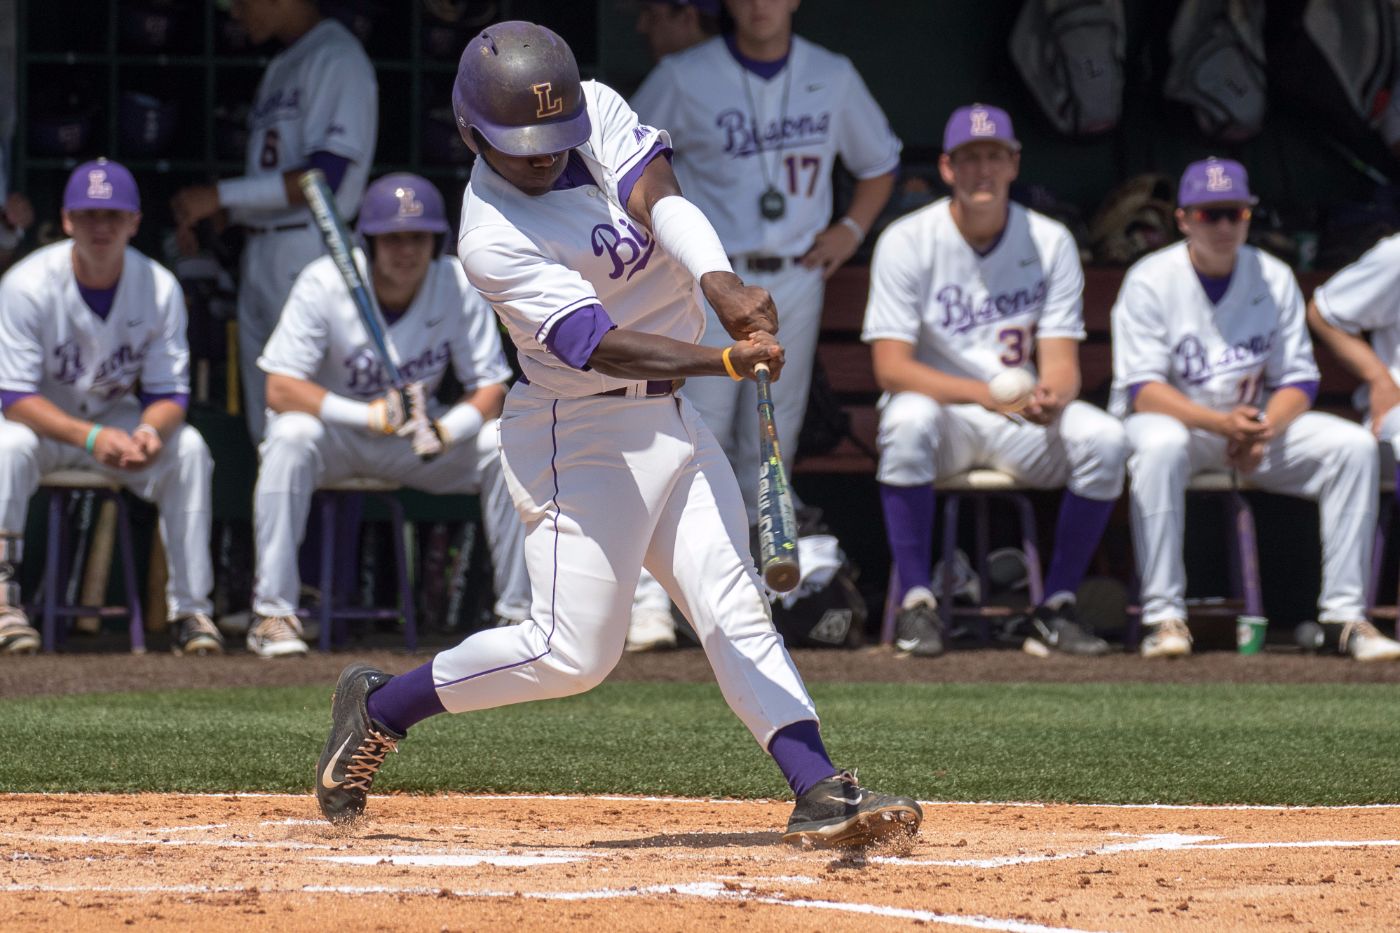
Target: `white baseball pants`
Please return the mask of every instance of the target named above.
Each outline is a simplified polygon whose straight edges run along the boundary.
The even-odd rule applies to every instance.
[[[1052,425],[1042,426],[1006,417],[973,404],[944,405],[918,392],[901,392],[882,400],[877,444],[880,454],[877,478],[880,483],[897,486],[918,486],[977,467],[993,468],[1008,473],[1029,487],[1048,488],[1066,486],[1077,495],[1096,500],[1115,500],[1122,492],[1127,448],[1121,421],[1084,401],[1071,402]]]
[[[1305,412],[1268,445],[1258,469],[1247,477],[1251,487],[1317,501],[1319,509],[1323,563],[1318,622],[1348,622],[1365,618],[1365,592],[1370,566],[1377,509],[1378,452],[1375,440],[1367,430],[1351,422],[1321,412]],[[1130,500],[1133,538],[1142,590],[1143,622],[1150,625],[1171,618],[1186,619],[1184,553],[1185,489],[1191,476],[1201,471],[1226,469],[1226,438],[1190,429],[1173,417],[1158,413],[1135,413],[1124,421],[1129,445]]]
[[[38,436],[27,426],[0,418],[0,527],[20,534],[24,528],[28,500],[37,491],[42,474],[65,469],[83,469],[109,476],[141,498],[158,506],[159,530],[167,552],[167,617],[171,620],[194,613],[212,613],[213,572],[210,550],[212,457],[204,440],[195,428],[184,424],[148,468],[134,471],[105,467],[83,449]],[[131,432],[140,423],[141,409],[134,399],[103,415],[104,424]]]
[[[255,490],[256,581],[252,607],[256,614],[267,616],[290,615],[297,609],[300,585],[297,551],[305,532],[313,492],[321,486],[354,477],[375,478],[438,494],[480,494],[484,528],[492,560],[496,593],[495,613],[512,618],[524,618],[530,604],[530,588],[524,560],[524,531],[511,502],[501,470],[496,422],[488,422],[473,440],[450,448],[428,463],[416,456],[406,438],[377,436],[345,426],[329,425],[303,411],[273,414],[260,449],[260,468]]]
[[[813,704],[773,625],[748,549],[748,530],[737,480],[714,436],[685,399],[605,397],[554,399],[536,395],[534,387],[517,384],[510,392],[501,422],[501,445],[507,483],[526,528],[526,557],[534,586],[531,618],[518,625],[480,631],[434,658],[433,671],[438,697],[449,712],[461,712],[581,693],[601,683],[623,654],[633,591],[643,564],[658,578],[696,630],[727,702],[764,749],[778,728],[816,716]]]

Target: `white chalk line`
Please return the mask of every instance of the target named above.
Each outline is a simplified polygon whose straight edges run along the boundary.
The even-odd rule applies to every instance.
[[[1049,802],[978,800],[960,801],[920,800],[923,807],[981,807],[1152,810],[1199,812],[1232,811],[1336,811],[1400,809],[1400,802],[1390,803],[1326,805],[1198,804]],[[620,795],[498,794],[438,794],[378,796],[375,800],[396,800],[415,799],[480,801],[645,802],[715,805],[790,804],[792,800],[773,798],[742,799]],[[134,793],[76,792],[0,792],[0,799],[121,796],[126,797],[154,796],[195,799],[257,799],[310,801],[311,794],[244,792],[214,793],[178,793],[148,792]],[[320,823],[319,819],[301,822]]]
[[[255,892],[260,895],[297,894],[331,894],[345,896],[405,896],[481,898],[521,898],[569,902],[656,897],[689,897],[712,900],[731,900],[800,909],[824,910],[1012,933],[1090,933],[1075,928],[1044,925],[980,915],[943,914],[931,911],[864,903],[852,903],[764,896],[746,888],[736,889],[717,882],[698,882],[686,884],[656,885],[643,887],[609,888],[573,892],[565,891],[528,892],[487,890],[464,890],[422,886],[391,886],[307,885],[296,888],[188,885],[95,885],[89,886],[69,885],[15,884],[0,885],[0,893],[122,894],[177,894],[188,895]]]

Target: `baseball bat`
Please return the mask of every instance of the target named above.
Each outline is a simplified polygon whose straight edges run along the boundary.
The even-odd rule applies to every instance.
[[[92,527],[90,544],[82,577],[81,604],[88,606],[100,606],[104,604],[112,565],[116,530],[117,505],[114,501],[106,500],[99,506],[96,520]],[[85,634],[96,634],[101,628],[101,619],[97,616],[84,616],[75,619],[75,629]]]
[[[334,204],[333,195],[323,173],[318,169],[311,169],[300,176],[299,183],[323,240],[345,284],[374,350],[393,386],[402,391],[408,384],[402,375],[397,356],[388,340],[386,325],[371,291],[367,286],[354,258],[350,235]],[[441,452],[442,444],[423,411],[415,411],[412,421],[415,449],[427,454]]]
[[[760,363],[755,366],[758,397],[760,471],[758,481],[758,504],[760,561],[763,577],[768,587],[777,592],[789,592],[797,586],[801,576],[798,558],[796,523],[790,488],[781,456],[771,392],[771,374],[767,364]]]

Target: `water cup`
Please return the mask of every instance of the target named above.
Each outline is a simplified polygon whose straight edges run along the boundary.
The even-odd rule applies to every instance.
[[[1239,615],[1237,619],[1236,632],[1238,653],[1242,655],[1251,655],[1258,654],[1263,648],[1268,625],[1268,621],[1265,617],[1245,615]]]

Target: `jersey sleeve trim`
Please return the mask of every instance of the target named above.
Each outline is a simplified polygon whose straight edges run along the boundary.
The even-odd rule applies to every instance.
[[[549,335],[557,324],[576,311],[589,306],[598,304],[597,296],[589,295],[580,298],[549,315],[536,331],[535,338],[542,346],[546,345]]]
[[[904,332],[877,330],[862,332],[861,341],[868,344],[880,340],[892,340],[917,346],[917,337]]]
[[[588,361],[605,335],[617,326],[601,305],[596,302],[576,310],[560,321],[549,333],[542,342],[549,351],[571,367],[584,371],[590,371]]]

